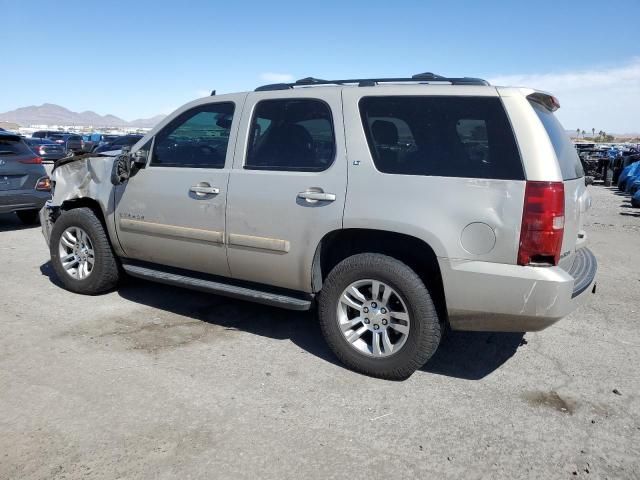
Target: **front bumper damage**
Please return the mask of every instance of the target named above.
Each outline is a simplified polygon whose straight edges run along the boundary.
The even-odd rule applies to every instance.
[[[53,207],[51,200],[48,200],[43,207],[39,212],[39,216],[40,220],[41,230],[44,237],[47,245],[49,246],[52,227],[55,219],[59,210],[59,207]]]
[[[64,158],[57,162],[51,174],[53,190],[51,199],[47,201],[39,213],[42,233],[48,246],[50,240],[51,232],[54,224],[61,211],[72,202],[84,199],[90,199],[98,204],[104,213],[109,212],[113,190],[112,177],[114,164],[117,157],[97,154],[87,154]]]

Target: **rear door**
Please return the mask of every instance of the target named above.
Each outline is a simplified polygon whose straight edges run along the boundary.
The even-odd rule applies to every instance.
[[[558,119],[555,117],[554,113],[535,101],[529,101],[548,135],[556,155],[564,183],[565,207],[565,215],[564,236],[559,265],[567,271],[572,266],[576,250],[586,243],[586,235],[582,229],[583,214],[590,206],[591,200],[585,184],[583,168],[576,150]]]
[[[342,112],[341,91],[337,88],[309,88],[281,92],[249,93],[245,106],[229,189],[227,213],[228,254],[232,277],[302,291],[311,292],[311,268],[316,247],[325,234],[341,228],[347,181],[347,170]]]
[[[142,149],[151,150],[146,168],[140,170],[116,190],[116,218],[118,239],[128,258],[217,275],[229,275],[224,239],[226,198],[230,166],[232,162],[239,114],[244,96],[237,94],[219,102],[208,102],[185,110],[166,125]]]

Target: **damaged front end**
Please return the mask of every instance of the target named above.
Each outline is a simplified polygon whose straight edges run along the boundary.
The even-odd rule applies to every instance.
[[[56,162],[51,175],[52,189],[52,198],[48,200],[39,213],[43,235],[48,245],[54,223],[63,210],[70,208],[82,202],[100,207],[106,218],[113,212],[113,186],[122,182],[124,177],[128,175],[128,153],[115,156],[99,154],[86,154],[64,158]]]

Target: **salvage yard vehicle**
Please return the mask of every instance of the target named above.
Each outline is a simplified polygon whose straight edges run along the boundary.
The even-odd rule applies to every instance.
[[[15,212],[21,221],[26,224],[36,223],[38,217],[38,212],[50,197],[50,182],[42,163],[42,159],[33,152],[20,136],[3,131],[0,134],[0,213],[6,213]]]
[[[55,272],[67,289],[84,294],[98,294],[115,288],[122,273],[160,282],[296,310],[317,306],[322,333],[336,356],[353,370],[388,379],[404,379],[429,360],[438,347],[444,329],[520,332],[542,330],[573,311],[595,285],[596,261],[587,246],[581,218],[591,203],[578,155],[554,113],[560,103],[550,94],[526,88],[496,87],[481,79],[443,77],[428,73],[408,78],[332,80],[304,79],[294,83],[266,85],[253,92],[208,97],[187,104],[165,119],[127,152],[114,158],[73,158],[62,160],[53,173],[54,197],[40,213]]]
[[[103,143],[95,148],[94,148],[93,152],[97,153],[101,153],[105,152],[110,151],[120,150],[125,147],[130,147],[136,144],[143,136],[136,134],[129,134],[127,135],[119,136],[112,139],[111,141]]]

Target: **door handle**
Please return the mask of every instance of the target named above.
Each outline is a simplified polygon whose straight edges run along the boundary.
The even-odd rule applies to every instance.
[[[200,184],[191,186],[189,190],[194,193],[198,196],[202,196],[214,194],[215,195],[220,193],[220,189],[216,187],[213,187],[207,184]]]
[[[327,193],[320,191],[312,191],[311,190],[307,191],[299,192],[297,196],[299,199],[303,199],[310,203],[314,203],[319,201],[323,201],[332,202],[336,200],[336,195],[331,193]]]

